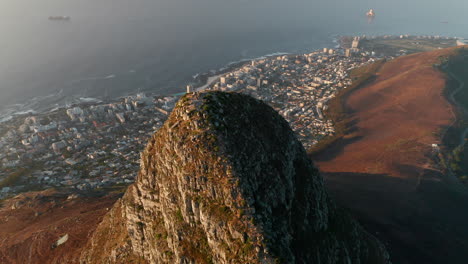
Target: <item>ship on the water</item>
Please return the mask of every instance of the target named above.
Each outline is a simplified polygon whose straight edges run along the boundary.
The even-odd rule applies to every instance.
[[[52,21],[70,21],[71,19],[71,17],[67,16],[49,16],[49,18],[48,19]]]
[[[366,13],[367,17],[372,18],[376,17],[375,16],[375,11],[372,9],[371,9]]]
[[[366,13],[367,19],[368,17],[368,22],[369,24],[373,23],[374,20],[376,15],[374,10],[372,9],[371,9]]]

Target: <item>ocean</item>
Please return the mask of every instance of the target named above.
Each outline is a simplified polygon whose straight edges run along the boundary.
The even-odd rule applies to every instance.
[[[361,35],[406,34],[455,36],[466,37],[465,29],[468,25],[462,10],[467,10],[468,5],[455,0],[449,0],[442,11],[438,7],[439,2],[417,0],[410,3],[401,0],[393,1],[376,1],[371,7],[366,0],[348,1],[344,0],[318,1],[238,0],[234,1],[208,0],[49,0],[36,1],[16,0],[0,0],[0,121],[16,113],[44,111],[85,100],[95,100],[118,97],[141,92],[164,95],[183,92],[186,84],[194,81],[194,76],[219,69],[231,63],[277,53],[303,53],[336,45],[333,41],[338,35]],[[368,23],[364,13],[371,8],[375,8],[377,16],[373,23]],[[70,16],[70,21],[49,20],[48,16]]]

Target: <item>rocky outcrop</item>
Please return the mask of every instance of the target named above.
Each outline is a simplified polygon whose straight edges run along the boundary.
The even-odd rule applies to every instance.
[[[247,96],[233,93],[209,92],[188,94],[180,100],[164,126],[152,138],[141,156],[141,169],[136,182],[116,204],[98,228],[81,257],[81,263],[389,263],[385,248],[331,201],[324,188],[322,177],[307,156],[304,149],[284,119],[266,104]]]

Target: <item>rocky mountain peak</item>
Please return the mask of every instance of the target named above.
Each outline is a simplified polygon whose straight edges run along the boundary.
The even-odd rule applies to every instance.
[[[82,263],[326,263],[389,263],[385,248],[331,201],[325,190],[322,178],[285,120],[269,106],[262,102],[245,95],[219,92],[188,93],[178,103],[164,126],[154,135],[141,155],[141,169],[137,180],[103,220],[80,258]]]

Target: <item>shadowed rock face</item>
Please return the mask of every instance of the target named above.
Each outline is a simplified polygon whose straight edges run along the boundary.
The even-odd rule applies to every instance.
[[[137,181],[109,213],[98,228],[81,258],[81,263],[187,263],[389,263],[387,251],[379,242],[365,232],[357,223],[335,206],[325,191],[322,178],[307,156],[302,146],[284,119],[266,104],[247,96],[233,93],[209,92],[185,95],[178,103],[167,122],[153,137],[141,156],[141,169]]]

